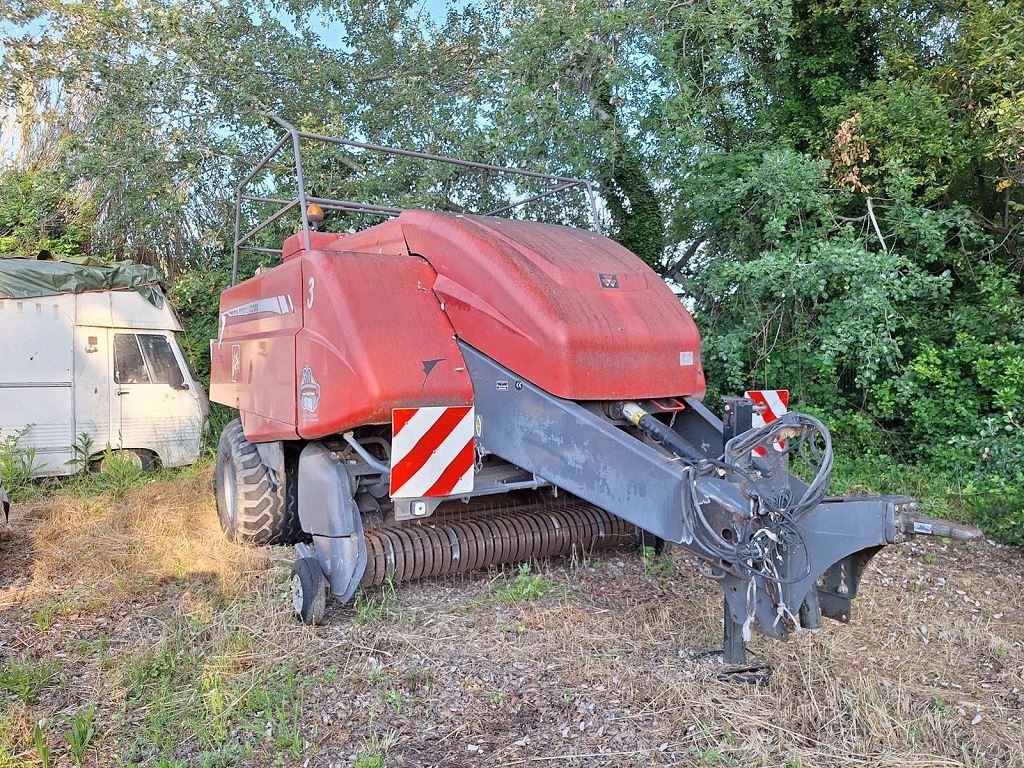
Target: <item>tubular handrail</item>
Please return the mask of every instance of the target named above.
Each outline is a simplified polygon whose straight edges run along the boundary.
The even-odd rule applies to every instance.
[[[583,189],[589,203],[592,229],[601,234],[597,202],[593,184],[588,180],[420,152],[302,131],[273,113],[264,113],[265,117],[284,129],[285,133],[235,188],[235,220],[231,285],[236,284],[238,275],[239,252],[244,250],[265,253],[275,253],[274,249],[246,244],[256,235],[299,206],[301,216],[303,240],[306,250],[311,246],[310,225],[307,211],[309,204],[314,203],[324,209],[391,217],[399,215],[404,209],[390,206],[362,203],[348,200],[307,196],[305,187],[301,151],[301,140],[318,142],[466,168],[543,180],[555,185],[549,189],[482,214],[491,216],[509,212],[521,206],[570,189]],[[247,194],[246,190],[251,183],[290,143],[296,186],[296,198],[288,199]],[[277,206],[275,211],[246,232],[241,234],[243,202]]]

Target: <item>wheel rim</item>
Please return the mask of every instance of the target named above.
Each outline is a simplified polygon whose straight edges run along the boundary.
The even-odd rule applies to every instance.
[[[292,576],[292,602],[294,611],[297,615],[301,615],[303,607],[303,589],[300,577],[297,574]]]
[[[236,499],[235,474],[233,464],[228,460],[223,463],[220,472],[220,482],[223,493],[226,519],[233,528],[236,518],[236,514],[235,503]]]

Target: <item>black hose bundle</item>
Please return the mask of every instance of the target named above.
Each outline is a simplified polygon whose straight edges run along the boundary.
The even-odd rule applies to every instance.
[[[826,495],[834,460],[831,436],[824,424],[813,416],[790,412],[763,426],[750,430],[731,439],[725,447],[724,461],[745,475],[754,465],[753,450],[759,446],[766,446],[768,450],[774,450],[775,438],[786,439],[786,453],[797,453],[804,462],[816,468],[815,475],[800,499],[794,503],[790,499],[777,506],[769,502],[770,507],[775,506],[775,510],[795,519],[821,502]]]

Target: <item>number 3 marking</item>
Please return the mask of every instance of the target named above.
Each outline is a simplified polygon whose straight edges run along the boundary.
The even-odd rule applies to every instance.
[[[307,299],[306,304],[307,309],[312,309],[314,300],[314,296],[315,282],[314,277],[310,277],[308,281],[308,295]]]

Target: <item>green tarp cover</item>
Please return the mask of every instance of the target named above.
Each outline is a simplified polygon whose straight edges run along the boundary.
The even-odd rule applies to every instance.
[[[126,289],[135,290],[154,306],[160,308],[163,303],[163,295],[159,285],[160,275],[153,267],[124,261],[102,266],[88,266],[71,262],[14,258],[0,258],[0,298],[27,298],[68,293],[80,293],[99,290]]]

